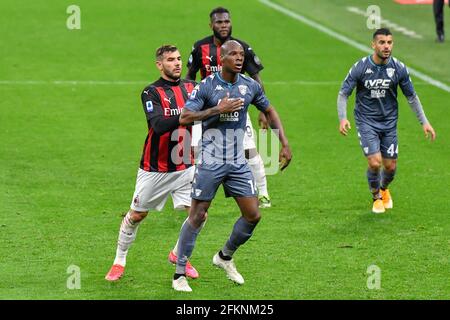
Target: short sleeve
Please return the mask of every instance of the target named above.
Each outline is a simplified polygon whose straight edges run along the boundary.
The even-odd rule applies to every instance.
[[[262,112],[266,111],[269,107],[270,103],[265,94],[261,86],[258,82],[254,81],[253,84],[255,92],[255,95],[252,101],[252,104],[256,106],[258,110],[262,111]]]
[[[198,47],[195,46],[195,43],[190,54],[188,61],[187,66],[189,69],[193,69],[196,73],[200,68],[198,56]]]
[[[192,111],[198,111],[202,110],[204,106],[207,99],[206,99],[208,92],[208,86],[205,80],[204,79],[201,83],[196,85],[190,95],[190,96],[185,105],[184,108],[189,110]]]
[[[405,97],[413,97],[417,94],[416,93],[410,77],[408,69],[405,67],[401,69],[401,73],[399,79],[399,85]]]
[[[251,47],[247,47],[245,51],[244,67],[243,70],[249,74],[251,76],[252,76],[259,72],[264,68],[259,58],[252,49]]]
[[[358,66],[360,62],[358,61],[359,62],[355,63],[349,71],[341,86],[340,92],[346,96],[350,96],[352,93],[357,84],[357,82],[360,76],[360,71],[358,67]]]

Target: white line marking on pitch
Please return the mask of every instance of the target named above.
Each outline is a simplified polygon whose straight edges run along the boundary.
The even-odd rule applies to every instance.
[[[408,29],[386,19],[380,19],[380,22],[387,27],[392,29],[405,35],[412,38],[421,39],[423,38],[422,35],[418,34],[414,31]],[[347,11],[360,15],[367,17],[368,17],[367,13],[357,7],[349,6],[350,7],[346,7]]]
[[[271,2],[267,0],[259,0],[261,3],[297,20],[330,36],[352,46],[353,47],[367,53],[373,53],[372,49],[328,28],[305,17],[288,9],[277,4]],[[450,86],[444,83],[434,79],[427,75],[410,67],[408,67],[410,74],[430,84],[447,92],[450,92]]]
[[[145,81],[113,81],[91,80],[54,80],[50,81],[40,80],[0,80],[0,85],[51,85],[72,86],[85,85],[89,86],[104,85],[106,86],[111,85],[113,86],[118,85],[133,85],[144,86],[149,83]],[[290,81],[289,80],[285,81],[263,81],[264,85],[289,85],[312,86],[340,86],[342,83],[342,81],[318,81],[298,80],[294,80]],[[415,82],[414,85],[431,85],[430,83],[422,82]]]

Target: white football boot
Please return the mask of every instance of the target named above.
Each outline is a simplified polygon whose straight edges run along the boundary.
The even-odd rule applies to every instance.
[[[229,279],[234,282],[241,285],[244,284],[244,279],[240,273],[238,272],[234,263],[233,259],[229,260],[224,260],[220,258],[219,253],[216,253],[213,258],[213,264],[218,267],[224,269],[227,275],[228,279]]]
[[[187,292],[192,292],[192,290],[188,283],[188,282],[185,276],[182,276],[177,279],[172,281],[172,286],[176,291]]]

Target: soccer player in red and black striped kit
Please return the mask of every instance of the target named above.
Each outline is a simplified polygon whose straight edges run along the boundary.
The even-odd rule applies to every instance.
[[[161,77],[155,82],[145,88],[141,95],[142,105],[147,118],[148,132],[144,147],[136,182],[135,192],[128,212],[121,223],[115,260],[105,279],[109,281],[115,281],[120,279],[124,272],[128,250],[135,239],[138,228],[143,219],[148,215],[149,210],[161,211],[169,195],[173,198],[174,208],[180,210],[185,209],[189,212],[191,201],[190,193],[192,180],[194,175],[193,156],[191,152],[191,127],[181,126],[179,122],[181,111],[195,85],[194,81],[180,79],[182,67],[181,55],[176,47],[171,45],[164,45],[156,50],[156,66],[160,71]],[[198,273],[190,263],[186,275],[192,278],[198,278]],[[176,263],[177,242],[174,249],[170,252],[169,261]]]
[[[247,73],[263,87],[259,74],[263,67],[259,59],[248,44],[238,39],[231,37],[232,31],[230,12],[221,6],[212,10],[210,14],[210,27],[214,34],[195,43],[188,62],[188,71],[186,79],[195,80],[197,72],[200,71],[201,79],[221,70],[222,66],[220,59],[220,47],[228,40],[236,40],[243,46],[245,57],[241,73]],[[247,115],[246,134],[244,138],[244,148],[246,157],[257,185],[259,205],[262,208],[270,207],[271,203],[267,188],[267,183],[265,170],[263,161],[256,148],[253,127],[249,116]],[[259,124],[264,130],[269,128],[265,114],[259,113]],[[193,135],[193,145],[197,144]]]

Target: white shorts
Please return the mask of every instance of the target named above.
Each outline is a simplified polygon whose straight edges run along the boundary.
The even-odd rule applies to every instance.
[[[255,135],[250,117],[248,113],[247,112],[247,117],[245,130],[246,134],[245,133],[243,142],[244,150],[255,149],[256,149],[255,136]],[[202,126],[200,121],[200,123],[196,122],[192,127],[192,136],[191,145],[192,147],[196,147],[200,146],[201,139],[202,135]]]
[[[243,143],[244,147],[244,150],[256,149],[255,136],[255,132],[254,132],[251,120],[249,115],[247,112],[247,117],[245,131],[244,139]]]
[[[153,209],[159,211],[163,209],[169,195],[172,197],[174,208],[181,211],[186,206],[191,207],[191,198],[190,194],[191,190],[191,184],[193,179],[195,168],[193,166],[185,170],[174,172],[149,172],[139,168],[137,176],[135,190],[130,207],[133,210],[141,212],[145,212]]]

